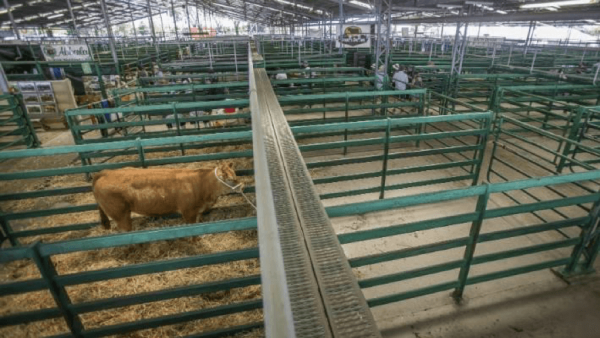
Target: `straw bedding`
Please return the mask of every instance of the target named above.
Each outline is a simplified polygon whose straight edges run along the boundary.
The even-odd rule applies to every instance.
[[[258,243],[256,230],[247,230],[120,247],[53,256],[52,260],[60,275],[163,260],[256,247]],[[141,293],[188,285],[199,284],[261,274],[257,258],[235,262],[110,280],[67,287],[67,291],[73,303],[77,303]],[[86,329],[110,325],[253,300],[261,297],[260,285],[196,296],[180,298],[82,314],[80,318]],[[180,336],[261,321],[263,312],[259,309],[251,311],[118,335],[120,337],[163,337]],[[91,193],[62,196],[57,196],[1,203],[0,208],[9,211],[25,211],[96,203]],[[3,297],[0,298],[0,316],[20,312],[52,307],[56,306],[49,292],[42,291]],[[53,335],[68,331],[63,318],[0,328],[0,337],[36,337]],[[228,195],[219,199],[214,209],[202,218],[206,222],[244,217],[255,215],[254,209],[239,195]],[[97,210],[11,222],[18,230],[99,221]],[[84,186],[89,184],[81,174],[32,180],[18,190],[27,191]],[[35,265],[28,261],[18,261],[0,265],[0,283],[10,282],[41,277]],[[95,237],[118,232],[114,223],[112,230],[106,230],[99,226],[87,230],[23,238],[23,244],[36,241],[51,242],[84,237]],[[185,224],[181,217],[169,219],[156,219],[134,215],[134,230],[144,230]],[[187,155],[204,153],[237,151],[251,148],[247,145],[185,151]],[[214,168],[219,162],[193,162],[184,164],[164,166],[183,168]],[[252,159],[232,159],[237,170],[252,168]],[[182,156],[179,151],[146,154],[148,159],[177,156]],[[125,162],[138,158],[134,155],[111,158],[106,162]],[[236,335],[242,337],[260,337],[264,335],[262,329]],[[253,177],[242,177],[242,182],[253,184]]]

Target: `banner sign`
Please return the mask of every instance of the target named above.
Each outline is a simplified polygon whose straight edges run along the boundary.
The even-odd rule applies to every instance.
[[[344,48],[369,48],[371,44],[370,37],[370,25],[343,25],[343,34],[341,39],[341,43]],[[338,48],[340,43],[338,40]]]
[[[46,61],[90,61],[92,60],[87,44],[59,44],[55,45],[49,44],[45,44],[41,46]]]

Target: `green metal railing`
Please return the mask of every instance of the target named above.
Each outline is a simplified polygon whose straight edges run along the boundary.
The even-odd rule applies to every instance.
[[[0,95],[0,120],[0,150],[4,150],[13,147],[24,146],[28,148],[34,148],[41,145],[34,128],[28,115],[24,110],[20,97],[15,95]]]
[[[394,251],[390,251],[349,259],[351,266],[356,268],[459,248],[465,249],[462,259],[449,261],[396,273],[359,280],[359,285],[364,289],[454,270],[458,270],[455,278],[430,286],[368,299],[369,306],[378,306],[452,289],[455,297],[460,298],[467,286],[549,268],[564,267],[561,271],[566,276],[581,273],[590,273],[599,248],[600,234],[595,225],[598,221],[597,207],[600,203],[600,193],[590,192],[567,198],[553,198],[547,195],[544,201],[492,208],[489,202],[492,194],[522,191],[529,189],[573,183],[583,184],[588,181],[600,179],[600,171],[596,171],[493,184],[488,184],[453,190],[393,198],[370,202],[348,204],[326,208],[331,218],[423,206],[450,201],[461,200],[474,207],[474,211],[445,217],[439,217],[412,223],[405,223],[338,235],[342,245],[436,229],[440,229],[464,223],[471,223],[470,230],[462,237]],[[542,243],[485,254],[476,255],[476,246],[484,243],[573,227],[580,229],[579,235],[573,238],[546,241]],[[523,265],[515,262],[515,267],[472,276],[471,271],[472,266],[556,250],[563,248],[571,248],[570,255],[554,251],[550,260],[546,257],[533,264]],[[519,216],[554,208],[578,208],[583,203],[592,211],[564,220],[527,225]],[[512,216],[516,223],[509,229],[499,230],[491,224],[494,219]]]
[[[254,299],[236,303],[227,304],[141,320],[91,328],[85,328],[79,316],[87,313],[117,309],[121,307],[213,293],[260,284],[260,275],[250,275],[232,279],[215,281],[202,284],[195,284],[132,295],[100,299],[84,302],[72,303],[67,287],[77,286],[120,278],[130,278],[142,275],[190,268],[194,268],[258,258],[258,248],[254,248],[185,257],[90,271],[65,274],[58,273],[52,260],[52,256],[87,251],[93,251],[129,245],[149,243],[226,232],[252,229],[256,229],[256,218],[200,224],[121,234],[51,243],[36,243],[23,247],[3,249],[0,256],[0,263],[27,259],[34,262],[42,277],[23,281],[5,283],[0,290],[0,296],[7,296],[21,293],[48,290],[56,303],[55,307],[0,316],[0,327],[63,317],[71,334],[76,337],[99,337],[132,332],[191,321],[245,312],[262,308],[262,299]],[[262,327],[262,322],[221,329],[213,333],[219,336],[225,336]]]

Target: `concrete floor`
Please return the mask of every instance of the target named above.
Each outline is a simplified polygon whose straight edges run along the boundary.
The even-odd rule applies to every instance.
[[[384,337],[414,337],[418,338],[451,337],[600,337],[600,277],[596,275],[587,276],[581,284],[569,285],[547,269],[466,287],[462,304],[457,305],[448,291],[373,308],[373,314]],[[474,211],[476,199],[471,198],[430,205],[421,205],[397,210],[331,219],[337,233],[346,233],[455,215]],[[422,231],[342,246],[349,258],[414,247],[469,235],[470,224],[461,224],[444,228]],[[438,264],[461,258],[465,249],[460,248],[353,269],[359,280]],[[572,250],[567,248],[545,252],[473,266],[470,276],[478,275],[568,257]],[[446,272],[363,290],[367,299],[408,291],[457,279],[458,269]],[[476,251],[478,255],[558,241],[565,238],[556,231],[535,234],[479,244]],[[530,214],[524,214],[484,221],[482,232],[512,229],[540,223],[539,219]],[[360,172],[381,170],[381,162],[326,168],[311,171],[315,177],[326,177]],[[424,192],[467,187],[470,182],[453,182],[444,184],[387,192],[386,197],[407,196]],[[379,178],[358,181],[320,185],[317,189],[321,194],[378,185]],[[454,176],[464,174],[457,168],[434,173],[424,172],[388,178],[389,184],[430,179],[439,175]],[[445,162],[448,160],[437,156],[390,161],[388,169]],[[377,199],[377,193],[322,201],[327,206]],[[492,195],[488,209],[514,205],[505,195]],[[529,164],[513,157],[510,162],[537,175],[546,176],[548,173],[538,172]],[[545,200],[560,198],[546,188],[529,191]],[[538,213],[548,221],[558,220],[558,215],[550,211]],[[575,207],[565,211],[570,217],[581,216],[583,211]],[[524,203],[534,201],[518,191],[515,196]],[[570,187],[560,190],[570,196],[581,194]],[[564,231],[571,236],[578,236],[578,228],[568,228]],[[499,168],[512,179],[524,179],[504,169]],[[335,158],[329,157],[309,157],[308,162]],[[511,155],[500,150],[497,155],[504,159]],[[372,155],[378,152],[367,152],[359,155]]]

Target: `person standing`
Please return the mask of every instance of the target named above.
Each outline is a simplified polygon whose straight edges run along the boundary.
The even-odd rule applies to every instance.
[[[405,91],[406,89],[407,84],[409,81],[408,76],[405,72],[403,66],[400,66],[397,64],[393,67],[398,70],[394,75],[392,80],[393,80],[395,87],[396,90]]]

